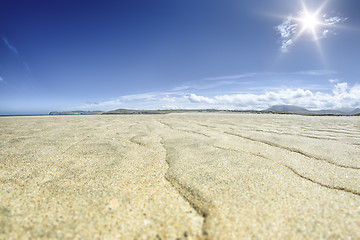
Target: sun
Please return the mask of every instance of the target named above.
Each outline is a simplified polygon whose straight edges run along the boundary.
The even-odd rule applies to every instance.
[[[299,0],[302,6],[295,15],[280,16],[284,19],[280,25],[276,26],[276,31],[280,34],[281,44],[280,50],[283,52],[288,52],[290,47],[296,43],[294,42],[300,41],[309,45],[315,45],[324,63],[326,58],[323,54],[321,43],[324,39],[336,34],[335,29],[343,27],[341,24],[348,19],[346,18],[334,15],[334,12],[329,12],[325,8],[329,0],[322,0],[321,5],[317,6],[312,5],[307,5],[305,1],[311,2],[309,0]]]
[[[300,37],[302,34],[307,33],[311,34],[314,40],[318,40],[317,32],[318,33],[319,32],[319,28],[325,24],[325,23],[320,20],[318,16],[319,12],[318,11],[314,12],[310,12],[306,9],[305,9],[301,12],[299,17],[295,19],[298,23],[300,27],[301,27],[297,37]]]
[[[295,18],[295,19],[301,27],[299,32],[298,33],[297,37],[301,37],[300,36],[305,33],[311,33],[313,38],[316,42],[318,39],[318,29],[327,24],[323,22],[319,16],[326,3],[326,1],[317,9],[314,11],[310,11],[304,2],[302,1],[303,8],[299,15],[299,17]]]
[[[305,13],[303,17],[300,20],[301,23],[304,30],[310,30],[311,32],[315,32],[317,27],[318,27],[321,23],[318,19],[316,14],[310,13]]]

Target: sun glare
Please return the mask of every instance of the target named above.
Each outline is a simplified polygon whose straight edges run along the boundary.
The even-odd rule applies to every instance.
[[[319,28],[324,25],[324,21],[323,23],[318,17],[318,15],[319,11],[313,12],[307,12],[309,11],[305,8],[302,13],[301,13],[299,18],[296,18],[297,22],[300,24],[301,28],[298,34],[298,38],[299,37],[305,33],[310,33],[315,41],[319,40],[317,35],[319,31]]]
[[[320,23],[320,22],[315,14],[312,14],[306,13],[301,20],[304,30],[311,30],[313,33],[316,29],[316,28]]]
[[[302,1],[302,3],[303,9],[298,18],[295,18],[298,23],[300,24],[301,28],[297,36],[298,37],[305,33],[311,33],[313,38],[316,42],[318,39],[318,31],[321,26],[325,25],[325,24],[319,17],[319,15],[326,4],[327,1],[323,1],[325,2],[317,9],[313,11],[309,10],[304,1]]]

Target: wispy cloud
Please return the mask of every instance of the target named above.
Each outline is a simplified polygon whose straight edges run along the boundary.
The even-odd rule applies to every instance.
[[[303,71],[294,72],[294,74],[304,75],[317,76],[332,75],[337,73],[336,71],[321,69],[317,70],[313,70]]]
[[[121,107],[122,103],[120,99],[114,99],[112,100],[105,101],[99,102],[87,103],[83,105],[77,106],[73,108],[74,107],[70,107],[69,109],[66,110],[72,110],[76,109],[85,110],[105,110],[105,111],[114,109],[119,108]]]
[[[166,99],[169,100],[168,96],[178,96],[184,93],[170,92],[147,92],[149,93],[144,93],[128,95],[124,95],[114,99],[93,103],[87,103],[83,105],[72,107],[69,109],[93,110],[111,110],[119,108],[124,108],[145,109],[156,109],[161,108],[157,103],[163,102],[167,102]]]
[[[347,18],[343,18],[338,16],[329,16],[325,14],[318,16],[316,11],[313,17],[305,10],[301,11],[295,16],[290,15],[285,18],[281,24],[275,27],[276,32],[280,35],[280,39],[281,45],[280,50],[285,53],[289,51],[290,48],[299,37],[301,35],[306,31],[311,29],[312,35],[312,39],[307,39],[313,41],[317,41],[323,38],[329,37],[331,35],[337,35],[335,29],[337,25],[347,20]],[[314,26],[306,26],[309,17],[314,18],[309,21],[313,21]]]
[[[32,75],[32,72],[30,66],[25,62],[23,62],[23,66],[24,66],[27,73],[31,75]]]
[[[328,69],[312,69],[310,70],[304,70],[289,72],[274,72],[270,71],[248,72],[231,75],[216,76],[190,81],[174,87],[170,89],[170,92],[182,93],[197,92],[201,91],[214,92],[218,92],[221,87],[221,91],[229,93],[250,91],[253,92],[258,92],[263,90],[266,86],[260,86],[257,84],[265,79],[268,81],[272,80],[280,82],[284,80],[288,83],[289,79],[299,79],[298,75],[301,76],[305,76],[311,79],[319,79],[326,75],[329,79],[338,73],[336,71]],[[271,85],[267,85],[265,89],[271,89]],[[313,88],[314,89],[314,84],[306,86]]]
[[[16,47],[10,43],[6,37],[2,37],[2,39],[4,43],[7,47],[13,54],[15,56],[18,63],[18,64],[22,65],[22,67],[25,71],[27,75],[31,78],[33,78],[32,70],[31,69],[28,63],[24,61]]]
[[[253,72],[255,73],[247,73],[235,75],[230,75],[214,77],[205,78],[205,80],[232,80],[239,79],[243,78],[252,77],[261,73],[257,73]],[[263,74],[262,72],[261,74]]]
[[[7,83],[0,75],[0,83],[4,84],[8,84]]]
[[[214,77],[205,78],[205,80],[234,80],[244,78],[252,78],[261,76],[276,75],[285,75],[283,74],[292,75],[304,75],[319,76],[336,74],[337,72],[332,70],[324,69],[316,69],[312,70],[308,70],[292,72],[270,72],[272,71],[257,72],[243,73],[234,75],[230,75]]]
[[[173,91],[181,91],[186,90],[192,88],[192,86],[184,85],[180,85],[182,86],[178,86],[171,89]]]
[[[231,77],[233,76],[226,76],[229,78],[217,77],[206,79],[202,79],[198,80],[190,81],[182,85],[174,87],[169,91],[174,92],[182,92],[187,91],[202,90],[213,89],[226,86],[235,85],[241,85],[250,83],[252,82],[246,81],[235,81],[236,79],[234,75],[232,79]]]
[[[17,56],[19,56],[19,52],[16,48],[16,47],[9,43],[9,42],[5,37],[1,38],[3,39],[3,41],[10,51],[11,51]]]
[[[188,90],[202,90],[218,88],[222,86],[226,86],[238,84],[238,82],[234,81],[215,81],[217,82],[205,83],[196,85],[192,85]]]

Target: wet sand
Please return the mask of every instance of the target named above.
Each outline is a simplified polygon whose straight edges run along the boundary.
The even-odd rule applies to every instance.
[[[43,238],[72,239],[310,239],[360,239],[360,117],[230,114],[207,113],[201,114],[67,116],[0,117],[0,239]]]

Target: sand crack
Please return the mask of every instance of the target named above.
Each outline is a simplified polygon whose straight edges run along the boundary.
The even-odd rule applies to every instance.
[[[190,133],[201,135],[206,137],[210,138],[210,136],[206,134],[194,131],[182,129],[175,128],[170,125],[171,124],[164,123],[164,122],[159,120],[160,123],[168,127],[173,130],[178,131]]]
[[[296,170],[293,168],[283,164],[280,164],[283,166],[287,168],[293,172],[293,173],[302,178],[311,182],[319,185],[323,187],[325,187],[329,189],[342,191],[350,193],[356,195],[360,196],[360,191],[352,190],[344,187],[338,186],[332,186],[321,183],[314,180],[301,174]]]
[[[321,161],[324,161],[328,163],[338,167],[350,169],[354,169],[359,170],[360,168],[360,167],[356,167],[344,165],[336,163],[333,162],[326,159],[311,155],[298,149],[287,147],[268,141],[256,139],[238,134],[233,133],[224,131],[226,132],[223,132],[226,134],[235,136],[252,141],[261,143],[266,144],[270,146],[282,149],[295,153],[302,155],[309,158],[314,159]]]
[[[201,231],[202,233],[202,239],[208,239],[208,236],[206,228],[206,221],[209,215],[210,215],[209,212],[208,208],[205,208],[204,205],[207,201],[205,198],[203,198],[199,192],[192,188],[183,184],[177,179],[170,174],[169,171],[171,167],[169,160],[169,156],[167,148],[165,146],[163,138],[162,138],[160,142],[166,153],[166,162],[168,166],[168,168],[165,174],[165,178],[171,185],[179,194],[179,195],[183,197],[195,211],[197,214],[203,218],[203,222]]]

